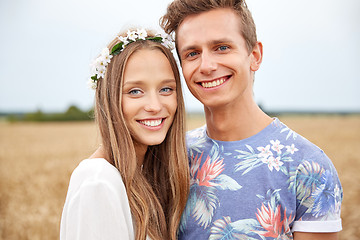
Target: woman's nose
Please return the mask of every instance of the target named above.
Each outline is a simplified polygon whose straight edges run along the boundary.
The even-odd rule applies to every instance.
[[[162,107],[162,103],[159,96],[156,94],[150,94],[148,98],[145,100],[147,101],[144,108],[146,110],[144,111],[153,112],[158,112],[160,111]]]

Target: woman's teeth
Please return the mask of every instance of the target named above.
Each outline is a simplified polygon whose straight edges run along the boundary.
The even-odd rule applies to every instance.
[[[162,119],[157,119],[159,120],[148,120],[138,121],[141,123],[147,126],[149,126],[153,127],[158,126],[162,123]]]

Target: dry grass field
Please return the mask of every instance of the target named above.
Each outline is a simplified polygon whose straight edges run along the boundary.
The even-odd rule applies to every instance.
[[[70,174],[80,161],[90,155],[98,145],[99,138],[94,123],[87,122],[79,123],[11,123],[0,122],[0,240],[16,240],[59,239],[59,225],[62,208],[65,200]],[[280,116],[279,118],[289,126],[322,148],[333,161],[338,171],[344,190],[344,199],[342,207],[343,230],[340,235],[340,240],[351,240],[360,239],[360,212],[359,208],[360,200],[360,156],[357,151],[360,147],[360,116],[322,116]],[[188,130],[204,124],[204,119],[191,117],[188,122]]]

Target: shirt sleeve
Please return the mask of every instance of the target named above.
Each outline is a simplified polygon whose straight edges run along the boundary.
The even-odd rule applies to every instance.
[[[90,240],[105,239],[134,239],[133,227],[130,210],[124,185],[122,185],[120,189],[116,189],[108,181],[95,180],[84,182],[77,190],[77,191],[68,195],[64,208],[61,223],[60,240],[80,240],[85,239]]]
[[[298,167],[296,174],[296,192],[297,204],[296,218],[291,231],[312,232],[337,232],[342,230],[340,214],[341,204],[343,196],[342,188],[336,170],[331,161],[320,149],[318,154],[316,156],[303,161]]]

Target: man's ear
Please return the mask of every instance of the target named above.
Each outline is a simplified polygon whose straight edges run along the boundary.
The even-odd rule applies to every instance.
[[[256,43],[251,53],[251,63],[250,67],[251,71],[257,71],[260,67],[262,61],[263,55],[263,46],[261,42],[256,42]]]

